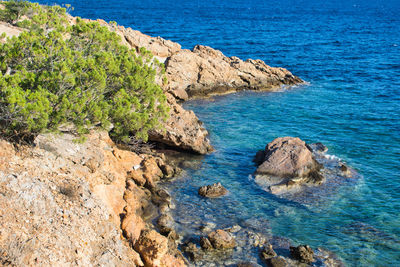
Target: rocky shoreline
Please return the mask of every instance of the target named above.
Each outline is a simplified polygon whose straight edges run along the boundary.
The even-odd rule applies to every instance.
[[[179,44],[157,37],[150,37],[132,29],[97,21],[118,34],[124,44],[139,51],[141,47],[148,49],[160,61],[165,63],[167,83],[163,84],[159,76],[159,82],[163,87],[170,109],[170,116],[163,129],[151,132],[148,139],[157,147],[145,153],[137,153],[121,148],[110,139],[107,132],[94,130],[89,134],[86,143],[74,143],[74,136],[67,132],[61,135],[41,134],[35,140],[35,147],[23,146],[0,140],[0,190],[1,207],[0,222],[3,226],[0,233],[0,261],[2,265],[53,265],[170,266],[200,265],[218,257],[224,258],[232,249],[242,246],[251,246],[258,250],[265,264],[269,266],[304,266],[314,261],[314,251],[307,246],[292,247],[271,242],[271,237],[237,226],[221,229],[216,226],[203,228],[203,236],[197,240],[182,243],[182,239],[175,230],[170,210],[174,208],[173,197],[166,191],[158,187],[158,182],[167,180],[179,174],[180,169],[173,158],[167,155],[184,152],[203,155],[213,151],[206,129],[194,113],[183,108],[181,102],[196,98],[230,93],[242,90],[274,91],[286,86],[292,86],[305,82],[285,69],[270,67],[260,60],[242,60],[236,57],[227,57],[217,50],[199,45],[190,50],[182,49]],[[198,191],[205,197],[219,197],[228,193],[222,185],[215,184]],[[330,266],[339,266],[340,262],[321,250],[316,250],[315,261]],[[10,36],[19,34],[22,30],[1,22],[0,30]],[[247,262],[244,258],[242,262],[231,262],[231,265],[246,266],[258,266],[253,262]],[[75,23],[75,18],[70,16],[70,24]],[[274,253],[276,248],[286,253]],[[267,174],[262,170],[258,174]]]

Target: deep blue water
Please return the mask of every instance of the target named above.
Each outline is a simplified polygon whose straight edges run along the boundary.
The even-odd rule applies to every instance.
[[[400,266],[400,51],[400,0],[378,1],[331,0],[323,1],[299,0],[263,1],[259,0],[235,1],[221,0],[161,1],[69,0],[75,9],[71,14],[89,18],[101,18],[134,28],[150,35],[160,36],[181,43],[184,48],[191,48],[197,44],[209,45],[222,51],[229,56],[235,55],[244,58],[260,58],[272,66],[285,67],[311,84],[279,93],[259,93],[245,92],[216,98],[212,101],[194,101],[186,104],[186,108],[193,109],[209,130],[211,140],[216,152],[202,159],[202,165],[196,170],[189,170],[168,187],[179,200],[175,214],[182,228],[186,227],[189,234],[198,221],[206,220],[229,224],[251,220],[268,221],[268,231],[290,238],[295,244],[306,243],[313,247],[322,246],[334,252],[350,266]],[[248,177],[256,169],[251,160],[254,153],[278,136],[297,136],[308,142],[321,142],[327,145],[330,153],[339,157],[360,172],[362,178],[354,184],[344,186],[333,194],[313,204],[301,205],[282,200],[263,191]],[[204,200],[197,197],[197,187],[220,180],[231,192],[229,196],[218,200]],[[66,3],[53,0],[40,3]]]

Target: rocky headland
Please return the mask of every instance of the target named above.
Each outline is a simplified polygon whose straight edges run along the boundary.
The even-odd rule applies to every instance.
[[[145,152],[134,152],[113,142],[106,131],[93,129],[84,143],[77,143],[73,134],[67,131],[60,134],[41,134],[35,138],[33,145],[19,145],[0,138],[0,225],[0,264],[15,266],[37,265],[126,266],[182,266],[191,265],[178,248],[181,239],[174,229],[174,222],[169,211],[174,208],[173,196],[158,186],[158,182],[172,178],[181,170],[168,155],[180,152],[199,154],[206,154],[213,151],[207,132],[202,123],[193,112],[183,108],[180,102],[196,98],[229,93],[242,90],[273,91],[281,88],[303,83],[303,81],[285,69],[271,67],[262,61],[249,59],[244,61],[236,57],[226,57],[222,52],[206,46],[198,45],[191,50],[183,49],[177,43],[158,37],[152,37],[131,29],[97,20],[101,24],[120,35],[123,44],[138,51],[143,47],[150,51],[160,62],[164,62],[167,80],[165,84],[159,76],[158,81],[165,93],[170,111],[162,130],[154,130],[149,133],[149,141],[155,146]],[[291,255],[278,255],[268,243],[268,239],[244,229],[233,227],[229,229],[213,229],[206,231],[201,240],[183,246],[186,256],[199,258],[221,256],[231,249],[249,244],[259,249],[266,264],[273,266],[285,266],[302,264],[314,261],[313,253],[308,246],[290,248],[286,246],[285,251],[293,251]],[[256,173],[262,176],[273,174],[281,179],[270,184],[273,193],[289,186],[306,183],[321,183],[321,177],[318,173],[321,167],[314,158],[309,148],[300,140],[282,140],[275,144],[279,148],[276,160],[293,150],[299,155],[299,160],[283,170],[277,170],[274,164],[275,147],[271,143],[260,157],[260,165]],[[219,184],[198,191],[206,197],[220,197],[228,192]],[[20,28],[1,22],[0,32],[15,37],[22,32]],[[72,25],[77,19],[70,16],[69,21]],[[283,148],[284,141],[292,147]],[[328,254],[321,252],[320,260]],[[248,236],[258,236],[255,241]]]

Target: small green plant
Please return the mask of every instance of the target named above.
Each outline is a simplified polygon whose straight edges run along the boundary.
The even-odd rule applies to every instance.
[[[0,45],[0,129],[3,135],[18,135],[35,134],[45,131],[57,131],[60,125],[73,123],[79,136],[85,133],[93,126],[108,128],[113,125],[112,137],[121,141],[127,141],[132,133],[136,138],[147,141],[148,131],[158,127],[167,118],[168,110],[165,96],[161,88],[155,82],[157,71],[162,65],[153,62],[151,53],[144,49],[138,53],[120,44],[120,37],[97,22],[86,22],[78,18],[72,26],[67,23],[65,9],[58,6],[46,7],[35,4],[24,2],[29,9],[27,29],[18,36],[8,39],[6,43]]]
[[[5,1],[0,3],[4,5],[4,9],[0,11],[0,20],[7,22],[11,24],[14,24],[19,21],[22,16],[26,14],[29,8],[29,4],[25,1],[17,0],[13,0],[11,1]]]

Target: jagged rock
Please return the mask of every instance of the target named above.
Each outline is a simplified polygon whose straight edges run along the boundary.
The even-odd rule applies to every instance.
[[[312,263],[314,260],[314,253],[312,249],[307,245],[300,245],[296,247],[290,247],[290,252],[292,257],[297,260],[304,263]]]
[[[215,198],[220,197],[228,193],[228,190],[219,183],[216,183],[214,184],[200,187],[198,191],[198,194],[201,196],[211,198]]]
[[[188,111],[184,109],[177,103],[175,98],[170,94],[166,94],[170,109],[170,117],[164,125],[164,130],[154,130],[149,133],[149,140],[155,142],[179,149],[200,154],[205,154],[213,150],[208,137],[208,133],[196,116],[193,111]]]
[[[273,249],[272,245],[270,244],[265,244],[263,248],[260,253],[261,258],[265,261],[267,261],[267,260],[277,256],[276,252]]]
[[[146,266],[163,267],[171,266],[172,267],[186,266],[183,256],[177,251],[174,251],[174,249],[169,247],[169,243],[168,239],[157,232],[153,230],[144,230],[141,234],[139,239],[136,243],[134,247],[136,251],[140,253],[146,265]]]
[[[131,207],[127,207],[125,211],[125,215],[123,219],[122,218],[121,229],[122,229],[125,236],[132,244],[135,244],[136,242],[139,238],[141,232],[145,227],[146,226],[141,216],[138,215]]]
[[[169,57],[166,62],[166,71],[169,83],[169,91],[176,92],[175,96],[184,100],[191,97],[201,97],[218,94],[225,94],[231,92],[245,89],[258,90],[274,90],[279,88],[283,85],[292,85],[303,82],[301,79],[293,75],[285,69],[281,68],[273,68],[267,65],[262,60],[251,60],[243,61],[236,57],[227,58],[222,52],[206,46],[196,45],[192,51],[188,50],[181,50]],[[187,97],[183,92],[187,92]]]
[[[234,238],[230,233],[220,229],[208,234],[208,238],[214,249],[226,249],[233,248],[236,246],[236,242]]]
[[[323,180],[323,176],[319,172],[321,165],[314,158],[310,149],[305,142],[298,138],[288,137],[283,137],[281,138],[277,138],[268,144],[265,149],[262,162],[258,167],[255,173],[256,179],[265,183],[269,186],[270,191],[275,194],[278,194],[307,183],[315,185],[321,184]],[[260,152],[258,152],[258,158],[261,158]]]

